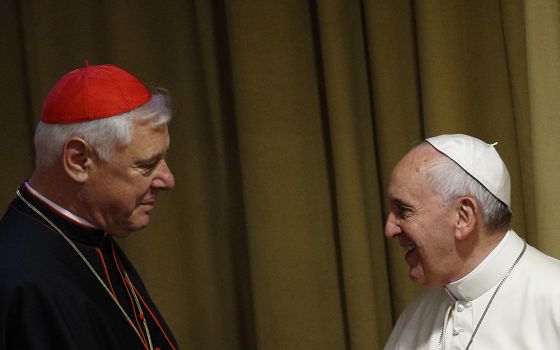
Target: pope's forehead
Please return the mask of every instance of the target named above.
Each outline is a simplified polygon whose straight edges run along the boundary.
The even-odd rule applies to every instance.
[[[443,156],[430,145],[421,145],[412,150],[402,158],[393,171],[391,177],[388,190],[388,195],[389,199],[396,199],[410,203],[419,200],[424,197],[432,194],[433,190],[428,183],[426,176],[426,172],[431,166],[435,158]]]
[[[404,173],[416,175],[422,173],[431,165],[433,160],[442,155],[429,144],[423,144],[413,149],[402,158],[394,169],[393,174],[398,174],[402,172]]]

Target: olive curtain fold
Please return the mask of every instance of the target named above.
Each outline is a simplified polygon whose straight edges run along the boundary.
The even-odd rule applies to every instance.
[[[134,73],[145,82],[167,88],[173,98],[172,146],[167,158],[176,178],[176,188],[161,195],[149,227],[120,242],[134,262],[183,349],[281,350],[351,350],[381,349],[401,309],[422,289],[411,283],[399,244],[384,239],[385,193],[393,165],[419,140],[439,133],[466,133],[494,143],[512,173],[513,227],[532,244],[551,255],[560,257],[560,238],[555,232],[560,210],[560,186],[557,182],[560,121],[560,6],[556,0],[370,0],[161,1],[103,0],[7,0],[0,2],[2,102],[0,208],[3,212],[14,195],[15,188],[32,173],[33,163],[33,133],[45,95],[59,76],[82,65],[85,58],[92,64],[114,63]]]

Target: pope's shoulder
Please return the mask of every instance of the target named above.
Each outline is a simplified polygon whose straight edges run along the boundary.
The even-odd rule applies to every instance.
[[[546,285],[546,289],[552,292],[560,293],[560,280],[558,280],[558,276],[560,276],[560,260],[554,257],[548,255],[528,244],[526,254],[520,259],[517,275],[521,275],[526,281],[529,287],[540,288]]]

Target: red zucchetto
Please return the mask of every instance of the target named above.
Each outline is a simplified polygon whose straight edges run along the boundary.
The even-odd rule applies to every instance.
[[[150,100],[151,94],[144,84],[128,72],[114,65],[97,65],[89,66],[86,61],[86,66],[67,73],[58,80],[47,96],[44,102],[41,115],[41,121],[50,124],[62,124],[88,121],[105,118],[128,112],[142,105]]]

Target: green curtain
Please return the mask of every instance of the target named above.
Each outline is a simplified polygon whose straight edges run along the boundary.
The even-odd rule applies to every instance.
[[[360,350],[381,349],[400,311],[422,289],[408,281],[408,270],[398,243],[384,240],[383,230],[386,207],[385,192],[393,165],[421,138],[442,133],[467,133],[497,143],[512,176],[514,228],[535,247],[560,258],[560,237],[556,233],[560,194],[558,154],[560,125],[560,8],[557,0],[314,0],[202,0],[198,1],[66,0],[5,0],[0,2],[2,102],[0,208],[4,212],[19,184],[30,176],[33,166],[33,133],[44,97],[59,76],[89,60],[90,64],[114,63],[132,72],[145,82],[168,88],[173,99],[174,115],[171,126],[172,148],[167,156],[177,181],[175,189],[162,195],[148,228],[120,242],[135,264],[183,349],[281,350]]]

